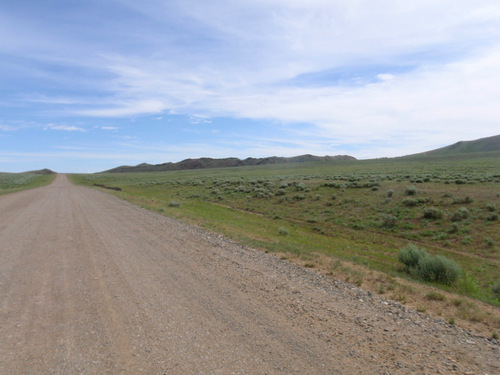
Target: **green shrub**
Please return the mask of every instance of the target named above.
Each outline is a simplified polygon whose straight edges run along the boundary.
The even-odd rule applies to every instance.
[[[469,212],[467,208],[465,207],[461,207],[452,215],[451,220],[455,222],[458,221],[464,220],[464,219],[468,218],[469,214]]]
[[[295,182],[295,187],[297,191],[302,191],[306,189],[306,187],[304,183],[302,182],[297,182],[296,184]]]
[[[469,197],[471,196],[467,196],[464,198],[454,198],[453,200],[453,204],[469,204],[473,202],[473,198]]]
[[[432,207],[429,207],[424,209],[424,218],[431,219],[438,219],[442,218],[443,214],[444,213],[440,210],[436,208]]]
[[[181,203],[176,201],[170,201],[168,204],[169,207],[180,207],[181,205]]]
[[[413,185],[406,187],[405,192],[406,195],[412,196],[417,194],[417,188]]]
[[[405,198],[404,200],[403,198],[402,204],[408,207],[413,207],[418,206],[418,205],[427,203],[432,202],[432,199],[430,198]]]
[[[389,228],[391,228],[395,226],[397,219],[395,216],[387,214],[383,214],[381,217],[382,221],[382,226]]]
[[[412,268],[417,267],[419,259],[428,253],[423,249],[419,248],[414,244],[409,243],[405,248],[401,249],[398,255],[398,260],[406,266],[408,270]]]
[[[278,234],[283,236],[287,236],[289,233],[288,229],[284,228],[285,227],[280,227],[278,230]]]
[[[494,204],[490,204],[492,203],[486,205],[486,209],[491,212],[495,212],[496,210],[496,205]]]
[[[274,193],[263,188],[262,188],[258,187],[260,188],[256,188],[252,191],[254,191],[254,198],[272,198],[274,195]]]
[[[418,266],[413,273],[419,277],[426,281],[437,282],[445,284],[451,284],[455,282],[461,274],[462,270],[456,262],[440,255],[434,256],[428,255],[419,259]]]
[[[409,207],[414,207],[418,205],[419,203],[419,201],[415,199],[409,198],[404,198],[402,202],[403,205]]]
[[[387,197],[392,197],[394,193],[394,190],[388,190],[387,193]]]
[[[406,266],[406,271],[414,277],[422,279],[426,281],[443,283],[444,284],[451,284],[455,282],[462,273],[460,266],[454,261],[440,255],[434,256],[430,254],[425,250],[418,248],[415,244],[411,244],[400,250],[398,256],[398,260]]]
[[[493,213],[489,213],[486,217],[486,220],[489,221],[497,221],[499,217],[498,213],[494,212],[491,212]]]

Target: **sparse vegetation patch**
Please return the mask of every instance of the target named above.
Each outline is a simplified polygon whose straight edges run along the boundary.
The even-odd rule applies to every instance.
[[[0,173],[0,195],[19,191],[46,185],[50,184],[54,179],[57,174],[51,173],[42,174],[40,173]]]

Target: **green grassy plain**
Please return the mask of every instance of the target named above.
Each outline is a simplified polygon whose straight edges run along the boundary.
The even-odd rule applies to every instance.
[[[45,175],[38,174],[18,173],[0,173],[0,195],[11,193],[19,191],[33,188],[47,185],[51,183],[54,179],[56,175],[55,174]]]
[[[395,276],[408,279],[397,259],[399,250],[409,243],[414,243],[434,254],[440,254],[456,261],[464,271],[464,275],[453,285],[431,285],[445,291],[462,295],[500,307],[500,300],[493,295],[490,288],[500,277],[500,151],[472,155],[418,158],[412,159],[402,158],[359,161],[308,163],[148,173],[115,173],[71,176],[76,183],[91,186],[98,184],[110,187],[120,187],[121,191],[106,190],[113,194],[149,209],[207,228],[254,247],[303,259],[307,266],[314,267],[314,260],[330,259],[332,273],[339,268],[339,261],[345,261],[387,276],[387,281]],[[351,280],[361,285],[364,273],[353,269]],[[384,292],[387,284],[380,284],[380,293]]]

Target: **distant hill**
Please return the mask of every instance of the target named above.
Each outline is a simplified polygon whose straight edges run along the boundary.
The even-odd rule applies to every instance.
[[[37,174],[44,175],[55,174],[57,173],[49,169],[44,169],[31,171],[25,172],[22,173],[27,174]]]
[[[296,163],[325,161],[349,161],[356,160],[354,157],[346,155],[328,156],[303,155],[290,158],[282,157],[248,158],[243,160],[236,158],[226,158],[218,159],[208,158],[188,159],[175,163],[170,162],[161,164],[151,164],[143,163],[136,166],[122,166],[105,171],[100,173],[146,172],[174,171],[181,170],[218,168],[263,165],[292,163]]]
[[[436,156],[444,156],[462,154],[485,152],[496,151],[500,151],[500,135],[495,136],[469,141],[461,141],[451,145],[437,149],[421,153],[405,156],[408,157]]]

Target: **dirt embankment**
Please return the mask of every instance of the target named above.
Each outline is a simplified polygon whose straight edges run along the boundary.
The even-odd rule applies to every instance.
[[[491,374],[500,373],[500,346],[491,340],[474,336],[460,329],[342,283],[335,282],[266,254],[245,248],[205,232],[136,207],[104,193],[72,185],[62,174],[50,186],[0,197],[0,374],[365,374],[456,373]]]

